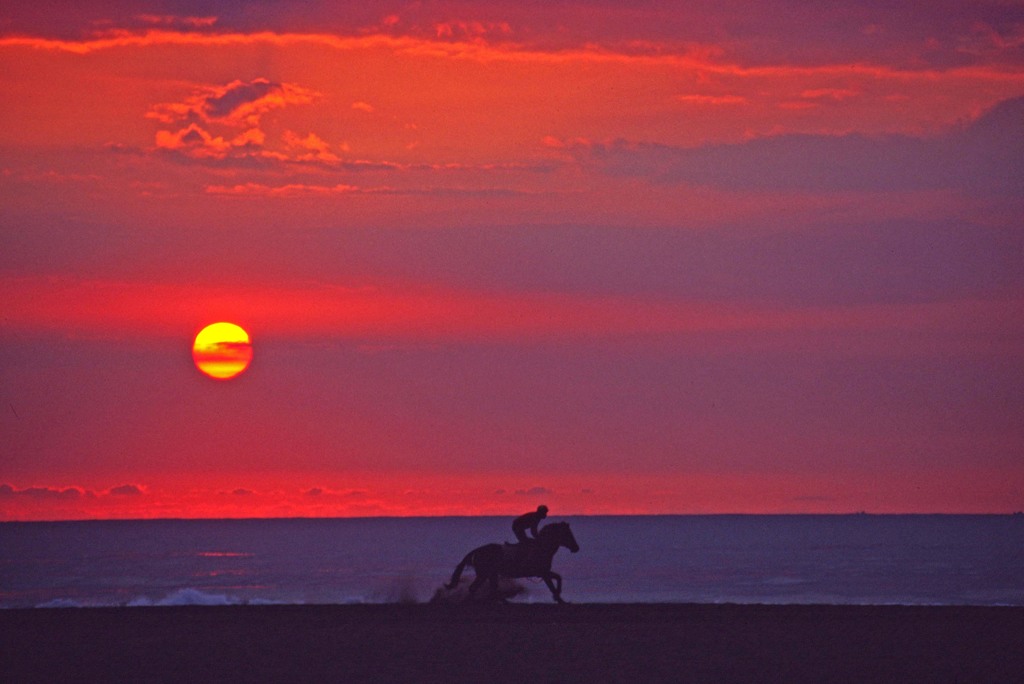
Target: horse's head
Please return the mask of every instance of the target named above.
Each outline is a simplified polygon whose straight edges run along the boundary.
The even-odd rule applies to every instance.
[[[559,522],[546,525],[540,532],[541,537],[547,537],[557,546],[563,546],[568,549],[573,553],[578,552],[580,548],[567,522]]]

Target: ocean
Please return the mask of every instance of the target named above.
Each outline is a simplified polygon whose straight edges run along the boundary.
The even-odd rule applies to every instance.
[[[564,577],[563,597],[572,602],[969,605],[1024,605],[1024,515],[840,515],[584,516],[551,519],[568,521],[581,548],[576,555],[560,548],[552,567]],[[0,523],[0,608],[191,605],[428,602],[466,553],[480,544],[511,539],[510,517],[182,520]],[[516,601],[549,602],[552,596],[541,581],[519,580],[525,590]]]

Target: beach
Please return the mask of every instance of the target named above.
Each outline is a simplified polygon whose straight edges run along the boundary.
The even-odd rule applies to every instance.
[[[1015,682],[1024,679],[1024,607],[675,604],[512,604],[458,605],[416,604],[36,609],[0,610],[0,669],[6,682],[204,681],[473,682]]]

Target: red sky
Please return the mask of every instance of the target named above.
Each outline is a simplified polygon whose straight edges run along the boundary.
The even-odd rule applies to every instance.
[[[336,3],[102,2],[60,7],[14,1],[0,19],[0,398],[0,519],[518,513],[546,502],[553,514],[767,512],[1008,512],[1024,508],[1024,8],[1007,1],[865,2],[502,2]],[[235,380],[212,381],[193,367],[190,342],[200,327],[220,319],[239,323],[253,336],[253,364]]]

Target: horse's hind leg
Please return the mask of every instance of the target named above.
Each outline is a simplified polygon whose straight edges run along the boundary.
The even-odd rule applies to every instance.
[[[469,585],[468,593],[470,600],[475,599],[475,595],[476,591],[487,579],[486,575],[481,574],[477,574],[473,582]]]
[[[557,573],[553,572],[549,572],[542,577],[552,593],[554,600],[559,603],[567,603],[561,598],[562,584],[562,577]]]
[[[499,573],[495,573],[490,576],[490,583],[491,599],[499,599],[506,603],[507,599],[503,596],[499,594]]]

